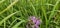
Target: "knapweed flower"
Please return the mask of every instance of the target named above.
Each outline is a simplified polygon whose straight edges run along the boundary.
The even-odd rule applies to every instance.
[[[32,16],[28,19],[32,20],[33,23],[36,23],[37,19],[36,21],[36,17]]]
[[[39,28],[39,25],[41,24],[42,21],[41,21],[41,19],[37,18],[35,16],[30,16],[28,20],[31,21],[31,22],[29,22],[31,24],[30,26],[33,28]],[[31,22],[32,22],[32,23]],[[32,24],[33,24],[33,25]]]

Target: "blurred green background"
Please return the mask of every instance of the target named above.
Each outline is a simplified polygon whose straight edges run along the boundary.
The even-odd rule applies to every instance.
[[[25,28],[27,23],[26,22],[28,21],[28,17],[31,16],[41,17],[40,18],[42,21],[42,25],[41,23],[40,28],[60,28],[60,0],[0,0],[0,28]]]

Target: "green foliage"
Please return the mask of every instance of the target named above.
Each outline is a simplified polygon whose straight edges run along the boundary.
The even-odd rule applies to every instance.
[[[0,0],[0,28],[25,28],[27,23],[28,19],[29,16],[33,16],[40,17],[41,20],[42,18],[42,25],[41,23],[40,28],[60,28],[60,7],[59,9],[60,5],[60,0]]]

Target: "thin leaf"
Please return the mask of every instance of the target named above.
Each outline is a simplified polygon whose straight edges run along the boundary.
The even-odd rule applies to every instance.
[[[10,9],[10,7],[11,7],[17,3],[18,1],[19,0],[15,0],[14,2],[10,4],[7,8],[0,12],[0,14],[1,14]]]
[[[0,25],[5,21],[15,14],[19,12],[19,11],[16,12],[9,15],[1,21],[0,20]]]

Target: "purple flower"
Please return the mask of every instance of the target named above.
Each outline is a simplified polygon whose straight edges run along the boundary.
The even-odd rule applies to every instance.
[[[40,28],[39,27],[40,23],[41,25],[41,20],[40,19],[35,17],[36,16],[31,16],[30,15],[29,20],[31,20],[34,25],[31,25],[32,28]],[[33,26],[34,27],[32,27],[32,26]]]
[[[37,20],[36,23],[36,25],[40,25],[40,20]]]
[[[37,25],[34,26],[37,28],[39,28],[39,26]]]
[[[37,21],[35,16],[31,16],[30,18],[33,22],[35,25],[36,21]]]

